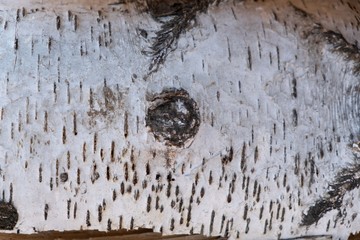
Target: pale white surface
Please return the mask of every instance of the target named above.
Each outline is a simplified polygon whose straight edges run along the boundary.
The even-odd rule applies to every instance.
[[[26,7],[27,14],[16,21],[17,9],[7,1],[1,1],[4,10],[0,14],[0,109],[3,109],[0,122],[0,146],[1,188],[5,193],[5,200],[9,200],[10,184],[14,187],[12,199],[19,213],[19,220],[15,230],[25,233],[36,231],[95,229],[106,231],[110,220],[111,229],[129,228],[133,218],[133,228],[153,228],[166,234],[200,233],[202,228],[205,235],[225,235],[226,228],[231,238],[239,236],[243,239],[268,239],[327,234],[345,238],[352,232],[360,229],[359,218],[351,219],[353,214],[359,211],[357,204],[359,190],[352,191],[344,199],[347,215],[334,226],[337,210],[329,211],[317,225],[308,228],[300,227],[302,213],[326,192],[337,171],[352,161],[349,134],[359,133],[358,110],[353,113],[350,108],[359,106],[359,98],[356,92],[347,92],[350,86],[358,85],[358,79],[351,73],[351,65],[340,56],[332,53],[324,42],[313,44],[299,37],[299,32],[293,30],[295,23],[306,30],[313,22],[298,17],[292,9],[281,1],[267,4],[226,2],[199,16],[196,27],[181,36],[178,49],[169,56],[164,66],[145,81],[150,59],[140,53],[150,44],[137,33],[137,28],[154,31],[160,27],[147,13],[137,14],[132,5],[125,7],[94,3],[92,9],[86,3],[57,6],[50,2],[17,2]],[[145,125],[147,94],[159,92],[168,87],[184,88],[199,105],[202,123],[193,143],[186,149],[169,148],[155,140]],[[221,157],[229,153],[230,147],[234,148],[234,159],[222,168]],[[175,180],[171,182],[170,197],[166,194],[168,186],[167,176],[170,171]],[[296,154],[300,155],[299,174],[294,174]],[[58,175],[66,171],[70,179],[62,184]],[[311,158],[318,173],[310,178]],[[297,98],[292,97],[294,77],[297,83]],[[125,114],[128,120],[128,138],[124,137]],[[298,125],[293,124],[293,109],[297,111]],[[44,220],[44,205],[49,204],[48,218]],[[61,28],[56,30],[56,16],[61,18]],[[125,164],[128,164],[129,180],[125,180]],[[242,154],[246,160],[246,169],[241,169]],[[146,212],[149,195],[151,199],[151,212]],[[350,29],[342,30],[351,42]],[[102,221],[98,221],[99,205],[102,210]],[[89,210],[91,227],[85,224]],[[215,214],[211,232],[210,223],[213,210]],[[75,113],[77,135],[73,134]],[[18,50],[14,49],[14,40],[18,38]],[[150,174],[146,175],[146,163],[150,165]],[[66,132],[66,143],[62,142],[64,128]],[[251,70],[248,61],[249,49],[251,53]],[[256,146],[258,150],[258,161],[254,159]],[[77,183],[77,171],[80,170],[80,184]],[[125,194],[121,195],[121,182],[125,188]],[[106,178],[108,166],[110,170],[110,180]],[[230,202],[226,201],[233,186]],[[320,149],[324,150],[324,157],[320,158]],[[260,188],[260,200],[255,198]],[[113,190],[118,197],[113,202]],[[158,197],[159,209],[154,209]],[[273,10],[280,21],[274,20]],[[89,105],[92,91],[93,106]],[[111,96],[105,100],[104,91]],[[211,173],[213,184],[208,184]],[[115,147],[111,157],[112,141]],[[200,197],[202,187],[206,193]],[[175,226],[171,231],[172,218]],[[137,174],[137,183],[132,182]],[[31,12],[36,6],[40,10]],[[177,185],[180,193],[175,194]]]

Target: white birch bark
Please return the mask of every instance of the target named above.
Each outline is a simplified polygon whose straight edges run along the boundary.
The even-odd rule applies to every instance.
[[[20,1],[1,0],[0,5],[0,186],[4,208],[13,215],[12,205],[16,210],[18,218],[10,228],[2,227],[3,232],[31,233],[54,230],[58,231],[96,229],[102,231],[121,229],[151,228],[165,234],[196,234],[245,239],[268,239],[316,236],[326,239],[332,237],[344,239],[360,229],[357,161],[359,152],[359,57],[356,40],[360,39],[359,26],[360,3],[355,1],[258,1],[227,1],[209,7],[206,12],[198,12],[194,21],[181,35],[174,49],[156,71],[149,74],[151,58],[142,52],[149,50],[160,24],[138,3],[118,4],[108,1]],[[156,138],[147,123],[147,114],[153,103],[149,99],[169,88],[184,89],[196,103],[201,118],[197,133],[185,145],[173,146]],[[330,205],[326,210],[317,212],[320,218],[312,221],[309,209],[322,199]]]

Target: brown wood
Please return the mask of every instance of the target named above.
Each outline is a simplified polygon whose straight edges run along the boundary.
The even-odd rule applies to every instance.
[[[125,230],[105,232],[93,231],[74,231],[60,232],[54,231],[44,232],[36,234],[12,234],[0,233],[0,240],[19,240],[23,239],[30,240],[54,239],[75,240],[81,239],[98,240],[154,240],[158,239],[175,240],[198,240],[225,239],[227,238],[213,237],[207,237],[200,235],[175,235],[163,236],[159,233],[155,233],[149,229],[140,229],[129,231]]]

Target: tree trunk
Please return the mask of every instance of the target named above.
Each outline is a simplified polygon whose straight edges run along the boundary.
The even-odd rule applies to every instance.
[[[360,183],[360,83],[360,55],[357,41],[360,37],[360,1],[338,0],[329,2],[306,0],[241,1],[183,0],[154,1],[66,0],[58,4],[52,2],[1,0],[0,26],[0,167],[2,198],[0,206],[0,228],[2,232],[26,234],[51,231],[110,230],[147,228],[164,235],[183,234],[197,234],[245,239],[265,239],[310,237],[322,239],[345,239],[360,229],[358,196]]]

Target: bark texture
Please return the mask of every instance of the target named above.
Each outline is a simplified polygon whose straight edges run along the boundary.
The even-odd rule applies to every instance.
[[[95,230],[105,231],[125,229],[149,228],[164,234],[197,234],[245,239],[298,239],[302,237],[328,239],[332,237],[344,239],[360,229],[358,197],[360,181],[360,94],[359,11],[360,1],[284,1],[166,1],[160,5],[154,1],[77,1],[47,2],[2,0],[0,15],[0,173],[1,204],[9,211],[1,211],[0,227],[3,232],[24,233],[54,231]],[[1,228],[9,218],[12,224]]]

